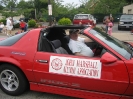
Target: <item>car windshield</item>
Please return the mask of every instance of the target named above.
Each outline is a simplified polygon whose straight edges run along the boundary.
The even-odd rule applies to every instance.
[[[25,33],[21,33],[8,38],[4,39],[0,41],[0,46],[10,46],[14,44],[24,36],[27,32],[23,32]]]
[[[74,19],[88,19],[88,15],[75,15]]]
[[[109,46],[111,48],[124,57],[129,60],[131,58],[132,54],[132,52],[127,45],[123,42],[111,36],[110,36],[107,34],[103,32],[98,28],[93,28],[95,29],[89,30],[89,33],[93,34],[93,35]]]
[[[122,15],[120,19],[123,20],[128,20],[132,19],[133,21],[133,15]]]

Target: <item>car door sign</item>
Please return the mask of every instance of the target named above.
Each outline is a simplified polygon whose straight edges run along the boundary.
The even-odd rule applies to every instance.
[[[52,56],[50,57],[49,68],[49,72],[53,73],[64,74],[75,76],[84,77],[93,78],[100,79],[101,77],[101,64],[100,60],[83,59],[78,58],[64,57],[56,56]]]

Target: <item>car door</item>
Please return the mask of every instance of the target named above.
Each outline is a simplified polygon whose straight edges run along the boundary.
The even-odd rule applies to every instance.
[[[80,89],[88,91],[94,91],[104,93],[104,92],[108,93],[117,94],[123,94],[127,87],[129,82],[127,70],[125,65],[123,61],[118,59],[117,60],[117,61],[110,63],[102,63],[100,57],[95,57],[91,58],[82,56],[78,56],[70,55],[60,54],[45,52],[37,52],[34,61],[34,73],[36,80],[37,83],[60,86],[64,87]],[[104,58],[110,61],[111,58],[107,56],[115,57],[109,53],[107,54],[109,55],[105,55]],[[108,57],[109,59],[106,58]]]

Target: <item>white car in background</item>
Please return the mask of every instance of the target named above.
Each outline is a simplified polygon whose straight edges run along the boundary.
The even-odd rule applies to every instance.
[[[88,24],[92,25],[92,24],[96,25],[96,18],[94,18],[94,16],[90,14],[76,14],[73,19],[73,24],[76,25],[77,25],[81,23],[84,25],[88,25]]]
[[[20,21],[15,19],[13,19],[13,25],[15,25],[19,23],[20,23]]]

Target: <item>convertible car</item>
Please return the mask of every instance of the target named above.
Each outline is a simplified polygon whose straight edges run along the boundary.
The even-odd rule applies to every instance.
[[[33,29],[29,31],[4,39],[0,40],[0,89],[7,94],[15,96],[20,95],[28,89],[36,91],[45,92],[69,96],[77,98],[90,99],[133,99],[133,43],[129,42],[124,42],[117,39],[105,33],[99,28],[95,27],[83,26],[72,26],[53,26],[45,28],[41,28]],[[68,46],[69,41],[70,39],[68,33],[69,29],[81,29],[79,36],[91,39],[91,41],[85,44],[90,47],[94,52],[94,57],[82,56],[77,56],[72,53]]]

